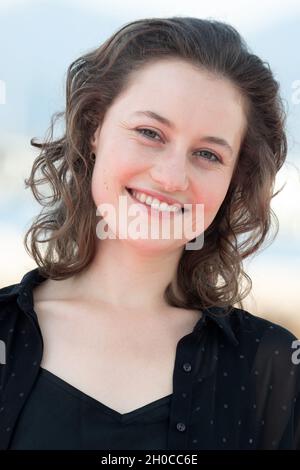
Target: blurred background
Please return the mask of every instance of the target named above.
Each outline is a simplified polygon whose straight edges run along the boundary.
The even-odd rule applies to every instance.
[[[136,0],[83,0],[38,1],[22,0],[1,0],[0,5],[0,218],[0,287],[19,282],[24,274],[37,266],[24,249],[23,236],[40,209],[29,189],[25,190],[24,178],[28,178],[33,161],[39,152],[30,145],[31,137],[43,139],[49,127],[51,118],[55,112],[64,110],[65,100],[65,81],[67,68],[78,56],[99,45],[117,29],[127,22],[144,17],[191,16],[202,18],[212,18],[231,23],[245,39],[253,52],[268,62],[281,86],[281,92],[288,115],[287,127],[289,150],[287,162],[278,174],[275,190],[286,184],[281,193],[272,200],[272,208],[279,219],[280,229],[275,241],[250,259],[244,261],[244,266],[253,283],[252,291],[244,301],[244,308],[254,314],[274,321],[289,329],[300,339],[300,100],[300,2],[289,0],[282,2],[273,0],[229,1],[163,0],[152,0],[149,4]],[[61,134],[58,124],[55,129],[55,136]]]

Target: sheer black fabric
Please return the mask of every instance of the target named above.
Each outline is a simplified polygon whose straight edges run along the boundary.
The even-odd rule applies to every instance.
[[[118,413],[110,409],[112,414],[105,413],[105,405],[95,401],[90,409],[85,400],[92,397],[74,395],[81,392],[65,382],[63,387],[54,390],[61,398],[53,399],[54,383],[40,373],[40,365],[43,353],[43,341],[33,303],[32,288],[44,280],[37,268],[24,275],[20,283],[0,289],[0,339],[5,346],[5,363],[0,365],[0,449],[42,447],[50,436],[56,434],[62,438],[52,441],[53,448],[124,449],[146,449],[199,450],[300,449],[300,342],[290,331],[275,323],[234,307],[230,311],[216,307],[203,310],[203,314],[190,333],[182,337],[177,344],[173,376],[173,393],[165,403],[163,398],[145,408],[131,412],[133,421],[129,431],[123,432],[129,422],[118,420]],[[58,420],[51,420],[50,411],[55,415],[58,400],[66,405]],[[29,421],[31,416],[45,416],[40,420]],[[138,418],[153,421],[141,423],[135,420]],[[55,375],[51,378],[60,381]]]

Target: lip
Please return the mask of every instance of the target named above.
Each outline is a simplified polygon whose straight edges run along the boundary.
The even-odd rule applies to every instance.
[[[180,214],[184,214],[184,210],[183,206],[182,209],[178,211],[161,211],[154,208],[149,205],[142,203],[132,194],[132,192],[131,188],[125,187],[126,191],[131,199],[136,202],[140,204],[145,210],[145,211],[153,216],[156,216],[164,219],[179,215]]]
[[[151,190],[138,188],[134,187],[126,187],[126,189],[130,189],[130,190],[139,192],[148,195],[157,199],[161,202],[165,202],[170,205],[176,205],[181,207],[182,208],[185,206],[179,201],[170,197],[166,196]]]

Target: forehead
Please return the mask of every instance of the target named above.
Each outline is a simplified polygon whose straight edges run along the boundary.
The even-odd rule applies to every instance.
[[[179,60],[162,60],[147,65],[142,69],[134,73],[131,78],[128,87],[119,102],[120,108],[128,116],[139,110],[153,109],[159,114],[167,118],[174,123],[174,130],[184,129],[194,133],[200,131],[208,135],[212,132],[224,135],[234,146],[234,141],[238,141],[246,127],[246,100],[229,79],[215,75],[190,64]],[[137,114],[135,120],[140,119]]]

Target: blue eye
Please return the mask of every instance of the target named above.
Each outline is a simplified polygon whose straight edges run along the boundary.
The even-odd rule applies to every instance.
[[[145,137],[151,140],[156,140],[154,139],[148,135],[143,133],[144,131],[152,133],[153,136],[153,134],[156,136],[160,137],[158,133],[150,129],[146,128],[139,128],[141,129],[136,129],[136,131]],[[208,158],[210,159],[204,158],[207,160],[212,163],[221,163],[221,159],[218,157],[213,153],[207,150],[200,150],[197,152],[204,152],[208,154],[213,157],[215,158],[213,159]]]
[[[207,150],[201,150],[198,152],[205,152],[210,155],[214,157],[214,160],[209,159],[210,162],[215,163],[221,162],[219,158],[213,153]]]
[[[136,131],[140,133],[147,138],[149,138],[153,140],[152,138],[144,134],[143,135],[143,131],[149,131],[149,132],[158,136],[160,135],[156,132],[150,129],[144,128],[140,129],[136,129],[138,130]]]

